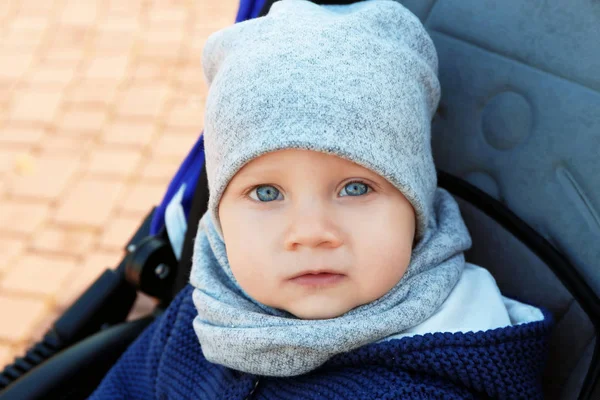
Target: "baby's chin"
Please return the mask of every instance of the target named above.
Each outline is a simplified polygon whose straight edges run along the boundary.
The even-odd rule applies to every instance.
[[[355,305],[335,304],[331,303],[325,304],[323,302],[315,304],[296,304],[293,306],[282,308],[299,319],[308,320],[316,320],[331,319],[339,317],[356,307]]]

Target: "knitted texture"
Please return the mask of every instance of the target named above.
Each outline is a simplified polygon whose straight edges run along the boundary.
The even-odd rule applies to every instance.
[[[188,285],[171,304],[167,310],[133,343],[107,375],[90,399],[247,399],[342,399],[477,399],[484,398],[507,399],[542,399],[541,376],[546,355],[547,339],[552,322],[550,314],[544,311],[544,320],[511,327],[473,333],[435,333],[370,344],[349,352],[336,355],[321,367],[304,375],[286,378],[262,377],[243,373],[206,361],[192,328],[192,321],[196,313],[191,296],[192,288]]]
[[[438,59],[433,42],[419,19],[397,1],[385,0],[362,1],[348,5],[321,6],[305,0],[283,0],[273,4],[267,16],[235,24],[210,35],[203,50],[202,65],[209,88],[206,104],[204,127],[207,173],[210,192],[209,210],[219,233],[218,204],[227,184],[240,168],[254,158],[272,151],[292,148],[319,151],[345,158],[376,172],[397,187],[414,206],[417,218],[417,239],[424,234],[429,225],[435,225],[435,215],[432,210],[437,181],[430,145],[431,120],[440,99],[440,85],[437,77]]]
[[[460,278],[465,264],[463,253],[472,243],[456,202],[448,192],[438,188],[434,209],[437,216],[437,229],[429,229],[425,237],[412,252],[410,263],[401,280],[384,295],[377,300],[360,305],[335,318],[310,320],[297,318],[286,311],[262,304],[246,294],[235,279],[227,257],[226,244],[218,235],[211,219],[206,214],[201,220],[195,242],[190,283],[194,288],[193,298],[198,313],[194,321],[194,329],[208,361],[251,374],[282,377],[300,375],[320,366],[334,355],[352,350],[417,326],[437,311],[446,300]]]
[[[464,266],[463,252],[471,246],[471,241],[455,201],[447,192],[436,187],[436,176],[430,145],[431,118],[439,102],[440,86],[437,77],[438,60],[433,42],[419,19],[396,0],[374,0],[336,6],[321,6],[305,0],[281,0],[272,6],[267,16],[238,23],[212,34],[207,40],[202,57],[204,72],[209,85],[205,116],[206,168],[210,192],[208,212],[202,220],[196,237],[191,278],[198,313],[194,326],[207,360],[247,373],[279,377],[300,375],[319,367],[333,355],[373,342],[417,325],[430,316],[441,306],[458,281]],[[335,155],[359,164],[379,174],[397,188],[413,205],[417,219],[416,244],[406,273],[388,293],[369,303],[360,305],[334,320],[302,320],[282,310],[261,305],[245,293],[234,277],[228,262],[217,211],[220,198],[232,177],[247,163],[260,155],[282,149],[302,149]],[[266,184],[287,184],[275,178],[275,182],[254,182]],[[261,224],[256,226],[256,235],[261,236]]]

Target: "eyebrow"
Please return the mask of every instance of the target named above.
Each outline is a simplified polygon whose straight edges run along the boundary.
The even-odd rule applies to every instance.
[[[282,177],[285,171],[275,162],[272,162],[265,165],[254,166],[241,170],[234,176],[236,178],[236,185],[248,186],[249,184],[258,183],[269,183],[268,181],[274,180]],[[359,166],[349,166],[344,169],[344,175],[361,176],[370,180],[382,188],[383,182],[386,182],[385,178],[366,168]]]
[[[246,185],[250,182],[259,182],[272,179],[276,177],[281,176],[281,168],[269,167],[258,167],[248,170],[239,171],[234,177],[237,184],[242,185]]]
[[[282,170],[281,168],[274,165],[266,165],[268,166],[253,167],[246,169],[238,171],[240,174],[240,176],[252,176],[261,175],[261,176],[265,175],[280,174]]]

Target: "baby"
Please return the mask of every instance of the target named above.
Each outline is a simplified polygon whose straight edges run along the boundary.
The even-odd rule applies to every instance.
[[[311,399],[411,399],[542,398],[541,377],[551,319],[547,311],[503,297],[486,269],[465,263],[463,252],[472,244],[455,200],[437,185],[430,143],[430,122],[440,99],[436,52],[432,41],[417,17],[393,0],[371,0],[343,6],[319,6],[305,0],[285,0],[275,3],[266,17],[246,21],[210,35],[203,53],[203,70],[210,86],[205,113],[205,146],[210,195],[208,212],[202,218],[196,239],[190,283],[112,368],[92,398]]]

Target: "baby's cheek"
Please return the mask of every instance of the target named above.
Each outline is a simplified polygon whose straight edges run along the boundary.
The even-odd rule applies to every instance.
[[[230,266],[235,279],[243,290],[257,301],[263,302],[267,301],[266,294],[269,293],[268,286],[270,281],[267,272],[267,263],[265,257],[255,251],[248,251],[239,251],[233,258],[229,258]]]
[[[390,255],[396,255],[396,257],[389,257],[382,261],[382,265],[380,273],[381,279],[381,285],[386,292],[395,286],[405,274],[407,268],[407,264],[404,255],[398,253],[394,254],[389,252]]]
[[[368,270],[364,275],[368,283],[369,291],[368,297],[371,301],[375,300],[383,296],[397,284],[404,275],[408,267],[410,260],[410,246],[399,246],[398,242],[392,243],[387,243],[383,240],[379,245],[376,251],[371,254]]]
[[[240,252],[238,254],[230,256],[228,254],[229,263],[232,271],[238,282],[247,282],[251,278],[252,264],[254,264],[251,258],[246,255],[244,257],[244,253]]]

